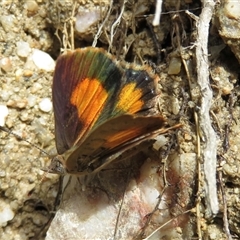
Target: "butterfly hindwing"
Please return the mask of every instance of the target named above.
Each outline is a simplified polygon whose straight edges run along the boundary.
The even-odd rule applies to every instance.
[[[153,116],[149,117],[129,115],[125,114],[109,120],[104,123],[97,128],[93,131],[91,133],[80,146],[73,147],[68,156],[65,166],[69,173],[75,173],[87,172],[90,163],[94,159],[98,158],[102,158],[113,153],[116,153],[116,151],[120,151],[125,148],[127,144],[148,134],[149,135],[159,129],[163,129],[165,121],[162,116]]]

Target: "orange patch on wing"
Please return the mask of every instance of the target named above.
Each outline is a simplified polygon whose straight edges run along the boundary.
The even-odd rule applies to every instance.
[[[146,132],[145,128],[138,126],[139,127],[130,128],[132,129],[127,129],[123,131],[121,131],[111,136],[109,136],[105,144],[104,143],[104,147],[110,149],[120,145],[127,142],[128,141],[137,137],[137,136],[141,136],[146,133]]]
[[[136,85],[136,83],[130,83],[123,87],[123,88],[120,93],[117,105],[116,107],[121,110],[127,113],[132,114],[137,112],[141,109],[144,104],[143,100],[141,100],[142,94],[142,93],[141,89],[135,89]]]
[[[103,109],[108,96],[108,94],[98,79],[92,79],[86,78],[78,83],[73,92],[70,99],[71,104],[72,104],[77,107],[78,112],[78,116],[82,123],[89,128],[90,127],[94,125],[98,118],[101,113],[102,109]]]

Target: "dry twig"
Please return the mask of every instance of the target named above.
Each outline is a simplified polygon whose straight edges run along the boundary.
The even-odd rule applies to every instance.
[[[211,20],[215,4],[214,0],[203,0],[203,8],[198,21],[197,25],[197,29],[198,37],[196,43],[196,48],[197,80],[200,87],[201,97],[201,103],[198,116],[200,129],[202,131],[203,139],[202,149],[203,165],[205,182],[206,202],[207,207],[206,212],[206,217],[211,217],[217,214],[219,208],[218,203],[216,183],[216,160],[217,146],[216,135],[211,125],[211,121],[209,112],[211,107],[212,97],[212,91],[210,87],[209,79],[208,60],[208,42],[209,24]]]

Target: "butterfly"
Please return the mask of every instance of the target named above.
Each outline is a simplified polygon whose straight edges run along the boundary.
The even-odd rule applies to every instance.
[[[166,121],[156,110],[158,95],[156,89],[158,78],[149,66],[138,66],[134,64],[121,64],[110,54],[101,48],[87,47],[66,52],[57,59],[53,78],[52,95],[55,125],[55,138],[58,155],[53,158],[46,171],[62,175],[67,174],[80,175],[86,175],[90,173],[96,173],[115,160],[120,158],[123,153],[148,140],[158,135],[180,126],[176,125],[172,127],[166,128]]]

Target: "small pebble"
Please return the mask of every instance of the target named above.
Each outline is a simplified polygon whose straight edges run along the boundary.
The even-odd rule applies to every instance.
[[[6,175],[6,171],[5,170],[1,170],[0,168],[0,177],[5,177]]]
[[[28,103],[27,99],[15,100],[10,99],[7,103],[7,106],[15,108],[24,109],[25,109],[28,104]]]
[[[46,113],[51,111],[52,109],[52,103],[50,99],[48,98],[43,98],[39,104],[39,107],[41,111],[46,112]]]
[[[181,62],[180,58],[177,58],[173,57],[170,61],[168,72],[168,74],[172,75],[176,75],[180,73],[181,69]]]
[[[11,96],[11,92],[8,90],[1,90],[1,94],[0,95],[2,100],[4,101],[8,101],[10,96]]]
[[[34,84],[33,82],[31,89],[31,93],[34,94],[36,93],[44,87],[40,84],[41,83],[36,82]]]
[[[17,69],[15,73],[15,77],[17,81],[19,80],[23,73],[23,70],[21,69]]]
[[[40,50],[36,49],[34,49],[32,55],[32,59],[35,65],[40,69],[44,70],[48,72],[53,71],[55,67],[55,62],[49,54]]]
[[[35,13],[38,11],[38,5],[36,1],[32,0],[28,0],[27,2],[26,0],[25,6],[28,11],[28,12]]]
[[[6,117],[8,116],[9,112],[8,108],[6,108],[8,107],[4,105],[0,105],[0,126],[4,126],[5,124]]]
[[[5,16],[0,16],[0,21],[3,28],[6,32],[12,31],[13,27],[14,29],[15,21],[15,16],[13,15],[3,15]]]
[[[183,136],[186,141],[188,141],[192,140],[192,136],[190,134],[186,133],[183,135]]]
[[[28,98],[26,99],[28,99],[28,103],[29,107],[34,107],[35,106],[37,101],[37,97],[35,95],[29,94]]]
[[[97,23],[100,19],[100,10],[98,9],[92,10],[88,10],[80,8],[79,8],[78,12],[76,16],[75,28],[77,32],[82,33],[86,32],[93,24]]]
[[[27,107],[28,103],[27,99],[23,99],[19,100],[16,104],[16,107],[20,109],[23,109]]]
[[[7,222],[13,219],[14,215],[14,213],[8,204],[7,204],[3,202],[1,202],[0,205],[0,226],[6,226]]]
[[[31,70],[25,69],[23,73],[23,76],[28,78],[34,75],[32,74],[35,73]]]
[[[28,43],[23,41],[19,41],[16,43],[17,47],[17,55],[21,57],[26,57],[30,54],[31,50],[31,49]]]
[[[172,98],[172,112],[175,116],[176,115],[179,113],[181,107],[177,98],[173,97]]]
[[[30,116],[29,116],[28,112],[22,112],[19,117],[22,122],[25,122],[30,120]]]
[[[40,17],[45,18],[47,15],[46,9],[44,8],[39,8],[38,12],[39,16],[42,16]]]
[[[153,144],[153,148],[158,151],[159,149],[167,143],[167,141],[166,137],[162,136],[164,135],[160,135],[155,138],[156,140],[157,141]]]
[[[6,72],[7,72],[11,71],[12,67],[11,59],[9,57],[5,57],[1,59],[0,62],[0,67]]]

